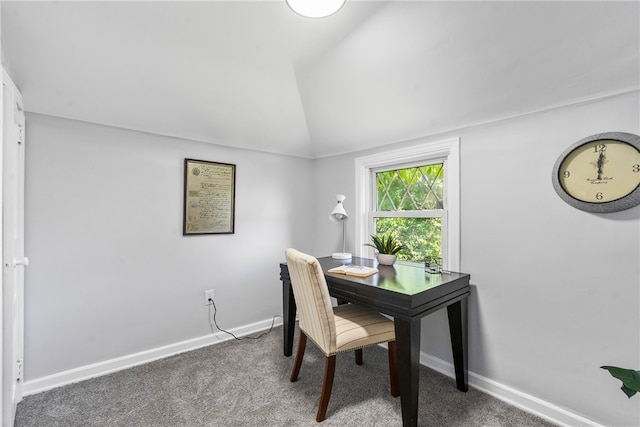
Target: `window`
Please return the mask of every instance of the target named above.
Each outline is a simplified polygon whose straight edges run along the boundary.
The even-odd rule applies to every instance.
[[[369,214],[374,225],[372,229],[375,234],[395,234],[405,246],[404,250],[397,255],[399,259],[415,262],[424,262],[425,256],[442,258],[442,234],[446,235],[446,217],[444,207],[444,180],[445,162],[441,162],[398,169],[374,171],[377,191],[373,209]]]
[[[438,256],[442,258],[444,269],[459,270],[460,247],[459,176],[459,138],[430,142],[419,142],[415,146],[381,153],[356,159],[356,255],[372,258],[373,252],[363,244],[368,243],[370,234],[396,232],[407,248],[398,257],[403,260],[423,263],[426,256]]]

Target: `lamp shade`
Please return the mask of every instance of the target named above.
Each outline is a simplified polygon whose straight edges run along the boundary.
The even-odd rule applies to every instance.
[[[338,203],[333,210],[330,215],[330,219],[337,221],[343,221],[347,219],[348,215],[342,203],[345,199],[344,195],[338,194],[336,197]]]
[[[344,4],[346,0],[286,0],[287,5],[296,13],[304,17],[311,18],[323,18],[331,15],[337,12]]]

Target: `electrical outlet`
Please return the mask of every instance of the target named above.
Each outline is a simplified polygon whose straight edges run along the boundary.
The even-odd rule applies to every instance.
[[[210,290],[205,290],[204,293],[204,305],[206,306],[211,305],[211,302],[209,300],[209,299],[213,300],[214,298],[214,290],[212,289]]]

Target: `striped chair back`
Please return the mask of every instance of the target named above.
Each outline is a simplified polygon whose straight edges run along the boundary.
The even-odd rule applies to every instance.
[[[333,310],[327,285],[322,269],[317,259],[311,256],[290,248],[285,251],[286,258],[295,300],[299,315],[299,327],[311,340],[327,354],[334,354],[336,347],[336,328]]]

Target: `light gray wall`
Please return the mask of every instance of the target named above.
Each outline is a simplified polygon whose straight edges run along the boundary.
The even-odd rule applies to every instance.
[[[227,329],[267,320],[282,312],[278,263],[284,260],[284,249],[290,245],[310,251],[310,211],[314,195],[307,190],[311,184],[312,164],[310,160],[236,149],[107,127],[29,113],[27,120],[26,223],[26,250],[31,261],[25,282],[25,377],[29,380],[209,334],[208,311],[203,305],[203,290],[214,288],[218,310],[218,322]],[[233,235],[182,236],[183,167],[184,157],[237,164],[236,231]]]
[[[589,135],[609,131],[640,133],[638,92],[525,116],[430,137],[434,141],[459,136],[461,140],[461,269],[471,274],[473,290],[470,300],[470,371],[610,426],[640,425],[640,400],[626,398],[619,388],[620,383],[598,367],[607,364],[640,369],[640,207],[612,214],[591,214],[571,208],[557,196],[551,184],[551,170],[557,158],[568,146]],[[339,228],[322,214],[331,210],[333,196],[338,193],[346,194],[345,208],[353,213],[355,192],[354,158],[383,150],[376,150],[316,160],[315,195],[323,204],[314,218],[315,240],[314,253],[325,256],[338,248]],[[452,363],[446,312],[441,310],[423,320],[422,351]],[[348,240],[353,243],[356,221],[348,221]],[[411,145],[403,142],[386,148]]]

